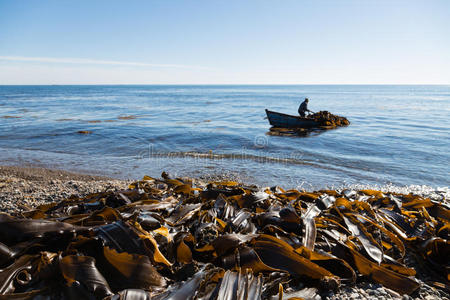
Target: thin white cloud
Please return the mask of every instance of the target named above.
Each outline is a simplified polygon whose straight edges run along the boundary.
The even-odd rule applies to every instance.
[[[205,67],[199,66],[183,65],[173,64],[156,64],[137,62],[122,61],[100,60],[93,59],[75,58],[63,58],[41,57],[34,57],[12,56],[0,56],[0,60],[7,61],[32,62],[48,63],[65,64],[78,64],[101,65],[130,66],[142,67],[159,68],[168,68],[187,69],[208,70],[212,70],[212,68]]]

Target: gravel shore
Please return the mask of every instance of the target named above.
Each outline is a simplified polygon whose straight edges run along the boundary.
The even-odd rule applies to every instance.
[[[44,203],[59,201],[67,198],[72,195],[83,196],[87,194],[108,190],[118,190],[127,188],[129,182],[124,180],[120,180],[104,177],[73,173],[65,171],[40,168],[9,166],[0,166],[0,212],[4,212],[12,214],[22,211],[29,210]]]
[[[92,193],[110,190],[117,190],[126,189],[131,181],[114,179],[105,177],[81,174],[58,170],[47,169],[43,168],[8,166],[0,166],[0,212],[5,212],[15,216],[22,211],[29,210],[41,204],[63,200],[73,195],[82,196]],[[421,287],[412,297],[407,295],[401,295],[378,284],[365,282],[359,282],[355,285],[342,285],[338,291],[320,295],[317,293],[313,299],[374,299],[378,300],[385,299],[424,299],[428,300],[437,299],[449,299],[448,295],[442,290],[438,290],[422,281]]]

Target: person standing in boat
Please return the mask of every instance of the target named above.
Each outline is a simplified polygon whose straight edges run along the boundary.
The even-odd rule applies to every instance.
[[[311,112],[307,107],[308,101],[309,103],[309,99],[308,98],[304,98],[306,99],[301,103],[299,107],[298,112],[301,117],[305,117],[305,113],[307,112]]]

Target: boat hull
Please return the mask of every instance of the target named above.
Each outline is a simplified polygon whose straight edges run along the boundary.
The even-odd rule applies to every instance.
[[[313,119],[298,117],[300,116],[294,116],[276,112],[270,111],[266,109],[266,113],[270,124],[275,127],[290,128],[309,128],[318,127],[321,125]]]

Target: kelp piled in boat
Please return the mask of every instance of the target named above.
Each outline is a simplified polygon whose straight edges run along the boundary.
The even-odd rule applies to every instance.
[[[146,177],[130,185],[128,190],[91,194],[82,198],[72,197],[60,202],[41,205],[37,209],[14,216],[0,213],[0,297],[28,299],[39,295],[40,299],[286,299],[310,298],[322,291],[338,289],[341,284],[352,284],[360,280],[374,281],[402,294],[413,294],[420,286],[416,271],[407,261],[417,261],[420,272],[429,274],[429,284],[448,291],[450,242],[448,238],[450,225],[450,208],[443,203],[418,196],[367,190],[321,191],[309,193],[275,187],[261,189],[228,181],[204,183],[190,179],[172,179],[164,172],[162,180]]]
[[[319,111],[321,112],[314,113],[309,115],[308,118],[312,118],[313,119],[321,125],[319,126],[333,127],[346,126],[350,125],[350,122],[346,119],[348,118],[338,116],[331,113],[327,111]]]

